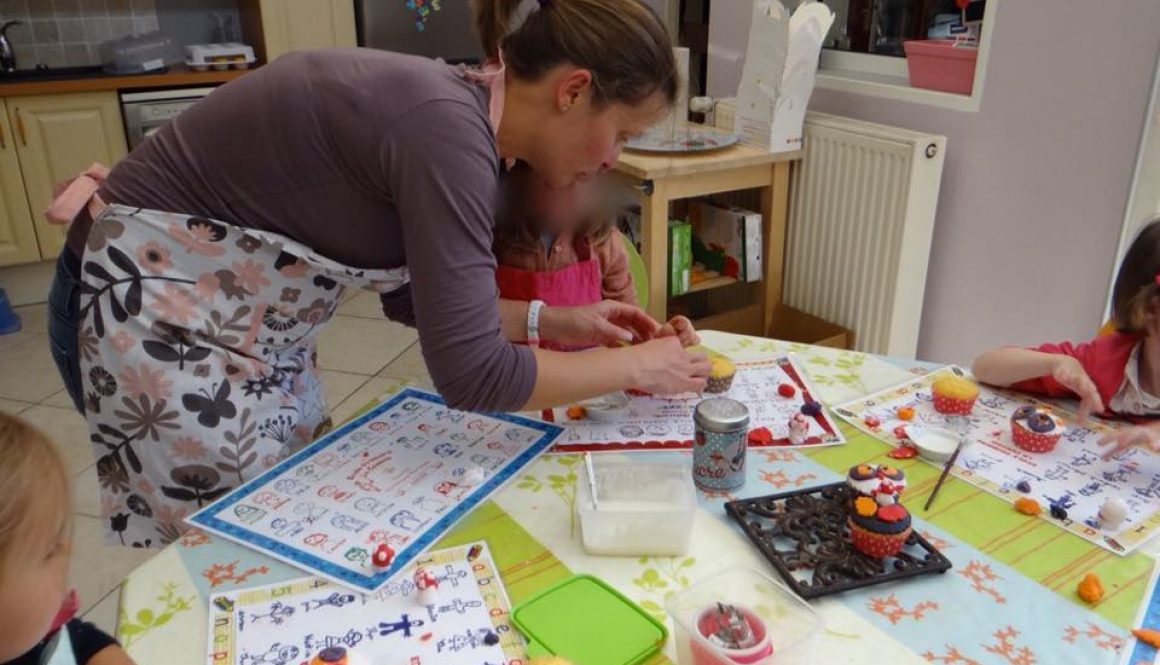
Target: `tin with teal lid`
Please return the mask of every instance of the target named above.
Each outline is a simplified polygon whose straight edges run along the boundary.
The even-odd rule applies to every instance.
[[[733,490],[745,484],[746,474],[747,438],[750,419],[748,408],[742,402],[726,397],[717,397],[700,401],[694,409],[695,435],[693,451],[693,478],[699,488],[710,491]]]

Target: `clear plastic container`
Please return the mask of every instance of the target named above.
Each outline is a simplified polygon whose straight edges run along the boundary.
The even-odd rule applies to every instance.
[[[797,665],[810,662],[815,641],[824,623],[810,606],[782,585],[766,575],[750,568],[740,567],[730,569],[701,581],[682,592],[673,595],[666,604],[666,609],[674,621],[674,636],[679,665]],[[735,607],[751,628],[754,644],[740,649],[728,649],[709,639],[705,632],[711,632],[719,604]]]
[[[132,35],[102,43],[99,48],[101,59],[106,72],[112,74],[135,74],[160,70],[181,62],[181,53],[170,37],[159,31],[155,31],[139,35]]]
[[[581,477],[577,485],[576,508],[580,521],[583,545],[589,554],[620,556],[677,556],[685,554],[688,550],[696,508],[696,494],[688,461],[643,461],[616,459],[595,454],[591,459],[597,496],[595,508],[592,501],[592,488],[586,467],[581,464]]]

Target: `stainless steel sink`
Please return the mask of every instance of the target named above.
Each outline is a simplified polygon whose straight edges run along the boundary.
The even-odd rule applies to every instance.
[[[86,66],[54,67],[41,66],[31,69],[21,69],[11,72],[0,72],[0,82],[52,80],[78,78],[107,75],[100,65],[90,65]]]

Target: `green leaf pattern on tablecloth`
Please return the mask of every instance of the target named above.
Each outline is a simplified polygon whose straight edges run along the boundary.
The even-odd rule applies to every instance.
[[[179,594],[179,583],[159,583],[160,594],[155,598],[157,604],[151,607],[133,609],[123,604],[121,608],[118,629],[118,639],[126,649],[150,631],[164,626],[178,613],[191,610],[197,598],[196,593],[188,596]]]
[[[583,460],[581,455],[556,455],[543,457],[533,464],[526,468],[526,472],[517,480],[516,489],[537,493],[546,486],[564,503],[568,511],[570,522],[570,535],[575,536],[576,518],[575,509],[577,476],[576,467]]]
[[[798,343],[753,338],[714,331],[701,332],[704,346],[729,357],[736,362],[749,362],[769,359],[788,353],[816,390],[818,399],[829,404],[842,403],[874,391],[897,384],[911,377],[906,371],[880,360],[858,352],[824,347],[816,347]]]
[[[654,557],[642,556],[637,561],[644,568],[639,576],[632,578],[632,584],[643,591],[646,595],[636,599],[640,606],[661,621],[666,619],[664,603],[675,593],[690,586],[689,570],[696,565],[696,559],[692,557]]]

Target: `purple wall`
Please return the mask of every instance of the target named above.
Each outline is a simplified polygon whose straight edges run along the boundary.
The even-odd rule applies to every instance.
[[[1100,324],[1160,45],[1160,3],[1156,0],[1109,0],[1097,3],[1072,0],[993,0],[995,20],[981,109],[973,113],[819,89],[814,92],[811,109],[948,136],[948,147],[929,270],[919,350],[920,357],[941,361],[969,362],[976,353],[990,346],[1090,337]],[[748,27],[737,26],[736,30],[745,40]]]

